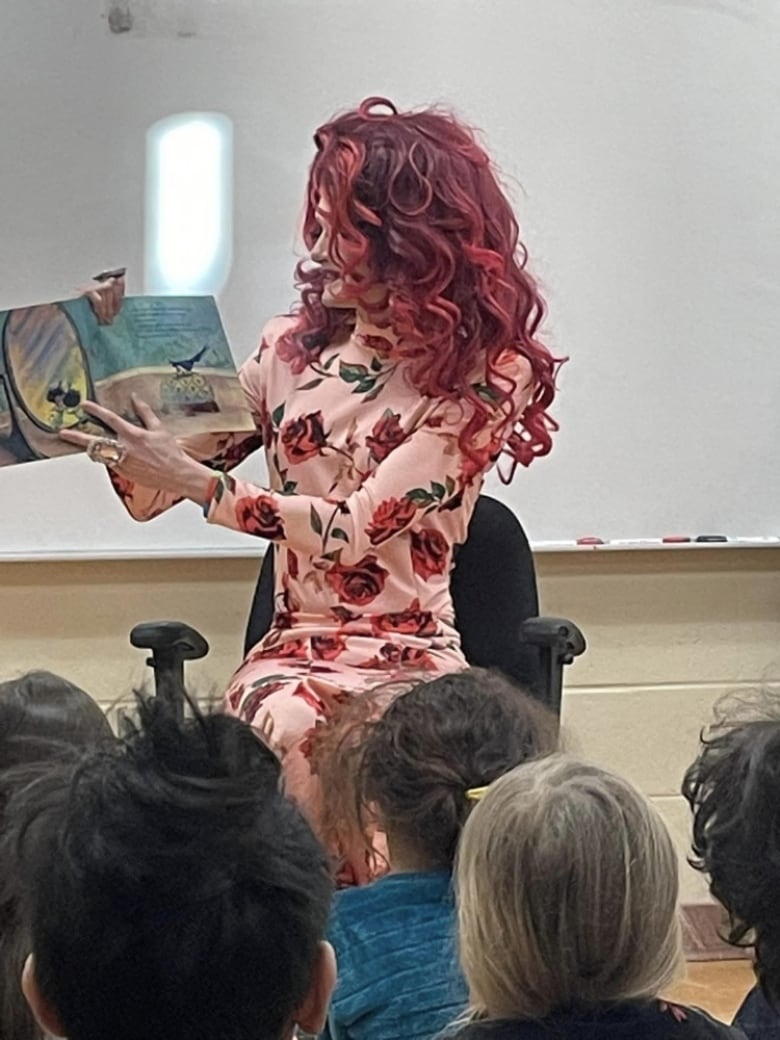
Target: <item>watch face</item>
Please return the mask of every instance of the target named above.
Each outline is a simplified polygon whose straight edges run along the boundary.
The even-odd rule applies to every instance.
[[[38,428],[51,433],[83,421],[82,403],[90,397],[90,383],[86,358],[76,329],[64,311],[58,306],[53,304],[13,310],[8,313],[3,333],[3,347],[6,370],[14,402]],[[3,400],[0,396],[0,423],[2,419]]]

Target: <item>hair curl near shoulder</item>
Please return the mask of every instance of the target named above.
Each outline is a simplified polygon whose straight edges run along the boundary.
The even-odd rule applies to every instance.
[[[473,457],[475,437],[486,427],[497,407],[506,411],[510,432],[502,448],[511,461],[508,483],[518,463],[525,465],[550,451],[556,424],[547,411],[554,398],[556,373],[560,363],[537,338],[546,306],[526,265],[527,253],[519,238],[518,224],[489,159],[471,130],[446,111],[431,109],[400,113],[386,99],[372,98],[319,128],[315,135],[317,150],[310,174],[303,238],[310,249],[319,234],[317,206],[324,194],[329,206],[334,256],[353,285],[385,285],[388,293],[380,308],[411,363],[411,374],[417,388],[426,396],[468,400],[473,412],[460,437],[461,450]],[[296,272],[301,296],[296,327],[288,333],[288,350],[312,360],[350,320],[349,312],[322,306],[325,273],[303,261]],[[533,394],[521,416],[511,401],[518,387],[499,373],[499,359],[506,360],[507,352],[525,357],[530,364]],[[484,385],[481,397],[474,388],[475,374]]]

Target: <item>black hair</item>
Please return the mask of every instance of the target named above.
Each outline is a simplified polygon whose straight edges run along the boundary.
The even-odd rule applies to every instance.
[[[758,979],[766,996],[777,1004],[780,999],[780,699],[761,691],[746,698],[729,697],[718,704],[715,724],[702,734],[700,753],[685,775],[681,791],[693,810],[693,867],[709,875],[711,894],[727,909],[729,920],[728,942],[738,946],[754,946]]]
[[[141,1037],[190,1040],[279,1040],[308,989],[329,912],[331,883],[326,856],[300,812],[280,791],[278,760],[245,723],[223,716],[196,716],[180,724],[159,702],[139,698],[139,720],[122,741],[50,771],[17,795],[10,807],[17,825],[13,843],[20,869],[29,879],[26,902],[37,982],[44,999],[55,1009],[70,1040],[137,1040]]]
[[[112,731],[103,711],[87,693],[64,679],[45,671],[37,671],[0,684],[0,836],[8,829],[6,806],[13,795],[35,779],[47,768],[66,758],[73,749],[101,743],[112,738]],[[20,917],[21,888],[23,879],[0,851],[0,1036],[5,1040],[38,1040],[41,1034],[21,991],[21,972],[31,944]]]
[[[48,749],[64,744],[79,747],[113,736],[111,728],[102,709],[87,693],[61,677],[45,671],[34,671],[16,679],[0,683],[0,771],[47,757]]]

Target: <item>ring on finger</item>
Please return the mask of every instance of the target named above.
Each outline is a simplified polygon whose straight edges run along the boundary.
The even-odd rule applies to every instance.
[[[127,455],[127,448],[114,439],[101,437],[92,439],[86,450],[88,457],[93,461],[103,464],[108,468],[113,469],[122,464]]]

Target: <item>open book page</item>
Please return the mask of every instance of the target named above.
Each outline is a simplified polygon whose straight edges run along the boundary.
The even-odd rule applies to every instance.
[[[216,305],[212,297],[165,297],[127,297],[113,324],[100,326],[89,303],[84,298],[0,312],[0,467],[73,453],[79,450],[59,439],[58,430],[71,427],[95,434],[107,433],[82,411],[84,401],[94,400],[131,421],[137,422],[130,398],[133,393],[148,403],[176,436],[247,431],[254,427]]]

